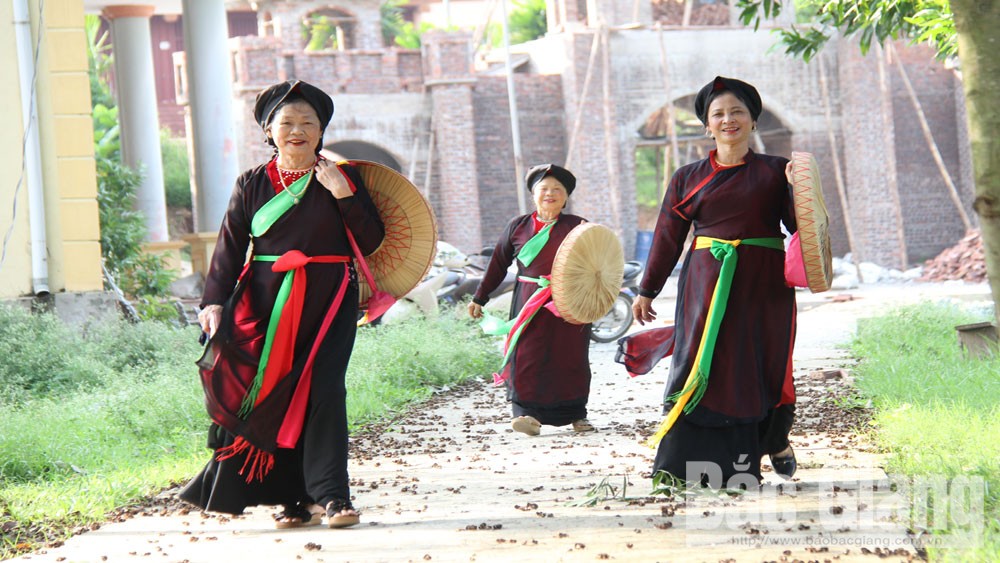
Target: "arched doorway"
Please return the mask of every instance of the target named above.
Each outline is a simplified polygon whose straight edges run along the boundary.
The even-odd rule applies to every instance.
[[[384,149],[376,145],[362,141],[341,141],[327,144],[324,149],[334,154],[336,158],[352,160],[365,160],[375,162],[389,167],[398,172],[402,172],[402,167],[399,161],[390,153]]]

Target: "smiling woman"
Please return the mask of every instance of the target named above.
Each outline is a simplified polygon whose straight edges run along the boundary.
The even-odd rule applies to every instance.
[[[791,359],[795,328],[795,294],[785,283],[782,225],[793,234],[796,230],[788,158],[753,153],[749,144],[763,108],[760,96],[752,84],[718,76],[701,89],[695,101],[695,113],[716,145],[706,158],[679,168],[672,178],[660,210],[647,265],[632,311],[641,324],[657,318],[652,304],[686,248],[689,230],[696,236],[681,269],[675,315],[676,326],[655,329],[622,340],[624,356],[640,357],[644,351],[655,350],[673,355],[663,404],[664,420],[649,443],[658,449],[653,469],[687,481],[707,481],[714,487],[747,485],[761,480],[761,457],[768,454],[776,472],[790,478],[797,468],[788,437],[794,415],[795,394],[791,376]],[[646,373],[650,363],[641,366],[625,362],[631,373]]]
[[[562,426],[570,425],[575,432],[594,431],[586,417],[591,378],[589,351],[590,324],[572,324],[544,306],[558,251],[577,226],[587,222],[581,217],[562,212],[576,185],[576,178],[569,170],[554,164],[541,164],[531,168],[526,174],[526,186],[532,195],[536,211],[511,219],[496,245],[489,265],[467,310],[472,318],[484,317],[482,307],[489,301],[490,295],[506,277],[508,267],[516,263],[518,275],[510,311],[510,321],[495,319],[495,326],[487,330],[491,334],[507,334],[507,352],[499,374],[494,375],[496,384],[506,384],[513,415],[511,423],[514,430],[532,436],[540,434],[541,425]]]
[[[199,321],[211,341],[199,364],[212,426],[208,443],[216,452],[203,471],[184,488],[180,497],[206,510],[239,514],[249,505],[278,504],[286,506],[275,522],[279,529],[318,524],[324,512],[331,528],[357,524],[360,518],[351,503],[347,466],[348,451],[345,376],[355,339],[359,297],[352,261],[375,251],[384,239],[384,226],[358,170],[346,163],[335,164],[320,155],[324,132],[335,110],[328,94],[303,81],[286,81],[263,90],[257,96],[253,115],[276,152],[273,159],[242,174],[233,192],[207,276]],[[245,257],[252,241],[252,255],[246,267]]]

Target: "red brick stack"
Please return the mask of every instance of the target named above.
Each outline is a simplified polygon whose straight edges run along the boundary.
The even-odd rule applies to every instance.
[[[944,250],[936,257],[925,262],[923,275],[919,280],[926,281],[961,280],[976,283],[986,281],[987,277],[983,246],[980,231],[976,229],[972,229],[955,245]]]

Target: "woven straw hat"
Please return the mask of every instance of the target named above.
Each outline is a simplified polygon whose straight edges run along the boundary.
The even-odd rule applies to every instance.
[[[551,274],[552,298],[558,311],[564,320],[573,324],[588,324],[602,318],[612,307],[621,287],[624,265],[624,254],[619,238],[608,227],[595,223],[584,223],[575,227],[558,247]]]
[[[360,160],[349,160],[361,176],[385,226],[385,237],[379,248],[366,259],[378,289],[399,298],[410,292],[426,275],[433,261],[436,250],[437,232],[435,217],[428,202],[416,187],[403,175],[388,167],[378,163]],[[362,308],[366,308],[369,299],[373,293],[363,276],[359,276],[359,300]]]
[[[829,233],[829,218],[823,196],[818,164],[811,153],[803,152],[791,152],[792,172],[793,202],[807,283],[811,292],[816,293],[828,290],[831,286],[833,274],[831,244]]]

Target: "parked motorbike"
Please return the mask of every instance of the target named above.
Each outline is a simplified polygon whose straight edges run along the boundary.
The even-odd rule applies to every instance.
[[[443,264],[448,267],[448,272],[445,282],[438,291],[438,297],[442,304],[457,304],[474,294],[484,275],[493,251],[493,247],[485,247],[478,253],[471,255],[465,255],[450,245],[442,242],[438,247],[444,249]],[[506,274],[504,279],[496,289],[490,293],[491,300],[512,291],[516,281],[516,272],[511,267]]]
[[[603,343],[614,342],[625,334],[631,326],[634,320],[632,309],[632,304],[638,293],[638,286],[643,268],[641,263],[636,261],[627,261],[624,266],[622,288],[617,296],[611,309],[605,316],[592,324],[591,339],[596,342]]]

